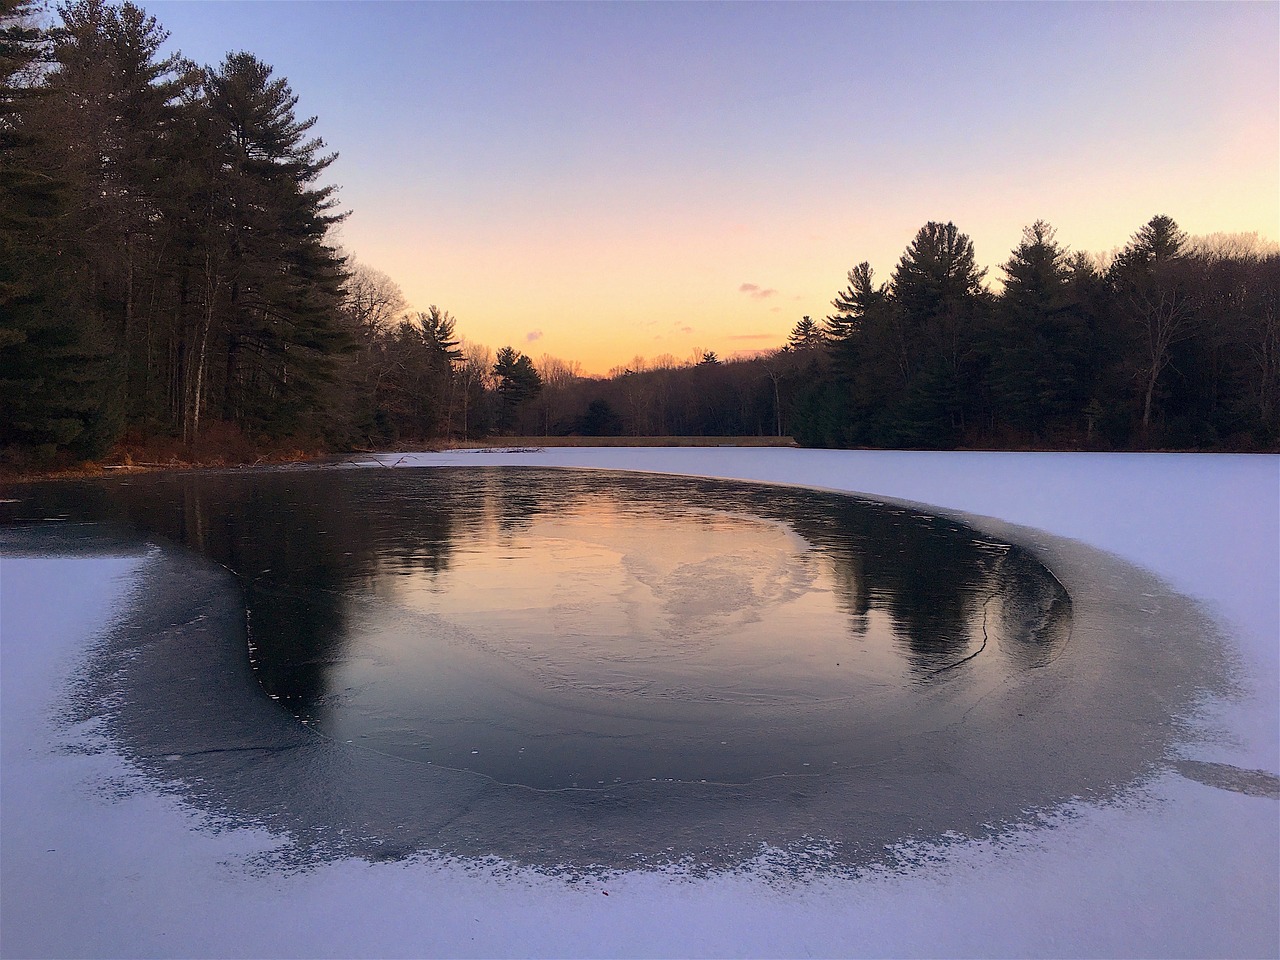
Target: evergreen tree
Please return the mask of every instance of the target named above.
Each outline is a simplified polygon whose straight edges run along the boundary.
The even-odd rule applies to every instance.
[[[830,343],[833,370],[840,388],[826,392],[828,402],[837,401],[841,409],[828,412],[828,422],[843,424],[833,442],[864,444],[897,442],[898,409],[912,373],[912,348],[902,313],[887,283],[876,283],[873,269],[865,260],[848,273],[850,285],[833,300],[833,304],[841,313],[827,319],[831,329],[840,331],[841,335]]]
[[[794,350],[812,350],[822,348],[826,343],[827,337],[821,326],[806,315],[801,318],[792,329],[788,337],[787,347]]]
[[[0,0],[0,183],[0,452],[6,459],[48,461],[65,451],[80,457],[94,457],[104,452],[119,430],[118,408],[112,404],[110,346],[95,319],[62,229],[75,207],[62,161],[64,145],[48,122],[48,91],[38,84],[41,67],[49,61],[53,43],[36,24],[34,4]]]
[[[989,301],[982,283],[986,271],[977,267],[972,241],[952,223],[931,222],[922,227],[898,263],[890,286],[902,326],[901,360],[906,382],[900,425],[905,441],[927,445],[948,444],[957,439],[977,409],[982,375],[978,345]]]
[[[441,370],[449,369],[454,362],[462,357],[462,352],[459,348],[459,342],[455,336],[456,320],[449,313],[433,304],[425,313],[419,311],[416,315],[416,324],[424,341],[437,359],[437,365]]]
[[[1109,278],[1120,315],[1130,326],[1133,333],[1132,357],[1141,398],[1141,423],[1144,435],[1150,432],[1161,376],[1172,362],[1172,346],[1194,334],[1196,313],[1188,269],[1190,263],[1183,253],[1188,237],[1170,217],[1159,215],[1154,217],[1136,233],[1114,262],[1109,272]]]
[[[515,424],[519,408],[542,389],[542,380],[530,358],[508,345],[497,352],[493,372],[496,382],[496,391],[499,404],[497,423],[499,429],[510,430]]]
[[[874,272],[868,261],[863,261],[848,272],[848,287],[837,294],[832,303],[838,312],[826,318],[826,337],[832,341],[847,340],[860,331],[865,319],[888,300],[887,284],[875,285]]]
[[[189,439],[198,433],[203,391],[221,390],[221,415],[274,432],[294,430],[325,408],[325,387],[334,377],[337,356],[355,347],[349,332],[341,322],[345,262],[327,242],[328,229],[343,217],[333,212],[335,187],[314,185],[337,154],[322,154],[323,140],[305,137],[317,119],[298,120],[293,112],[298,99],[283,78],[272,78],[272,68],[246,52],[229,55],[217,70],[205,70],[203,93],[218,163],[209,186],[210,231],[201,239],[204,267],[203,316],[184,422]],[[221,366],[216,380],[211,365],[215,348]]]
[[[400,325],[394,340],[394,357],[389,388],[399,392],[399,413],[404,422],[400,431],[419,438],[437,437],[446,433],[452,418],[452,407],[454,400],[454,364],[463,357],[454,334],[456,322],[448,312],[432,305],[427,312],[418,312],[413,319]]]
[[[991,388],[998,418],[1020,430],[1035,435],[1072,426],[1081,415],[1088,400],[1089,384],[1086,371],[1087,330],[1084,317],[1074,298],[1069,253],[1056,242],[1054,228],[1039,220],[1024,229],[1022,239],[1003,267],[1007,279],[997,303],[989,344]]]
[[[1122,446],[1129,442],[1132,425],[1128,410],[1128,375],[1125,357],[1127,343],[1114,319],[1114,301],[1105,277],[1089,254],[1078,252],[1068,257],[1066,298],[1071,305],[1071,311],[1083,327],[1081,335],[1082,360],[1081,385],[1084,408],[1081,412],[1084,420],[1086,442],[1091,445]]]
[[[182,59],[160,55],[168,33],[131,1],[73,0],[57,8],[61,23],[47,35],[35,28],[30,4],[0,0],[0,66],[3,70],[0,134],[0,379],[6,384],[4,444],[102,451],[128,422],[144,431],[178,429],[194,444],[209,414],[271,432],[336,429],[351,415],[333,416],[348,388],[332,376],[353,337],[342,316],[344,263],[326,238],[336,220],[334,188],[317,184],[332,158],[308,132],[316,121],[295,118],[296,98],[286,83],[250,54],[233,54],[216,70],[199,71]]]
[[[110,346],[116,367],[108,390],[113,402],[132,419],[146,418],[158,389],[152,378],[157,319],[145,306],[156,304],[155,288],[167,247],[163,196],[169,177],[171,136],[178,102],[189,84],[188,65],[175,56],[161,57],[159,52],[169,33],[132,2],[113,7],[102,0],[75,0],[58,7],[61,24],[54,32],[54,68],[49,76],[40,120],[53,132],[60,166],[71,188],[69,214],[63,225],[64,254],[80,265],[77,277],[103,343]]]
[[[606,400],[599,398],[590,402],[584,415],[578,419],[577,431],[584,436],[596,437],[611,436],[618,436],[623,433],[624,425],[621,419]]]

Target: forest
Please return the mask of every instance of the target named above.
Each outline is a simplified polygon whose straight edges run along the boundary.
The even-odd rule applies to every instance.
[[[1110,253],[1071,252],[1047,222],[1034,221],[992,278],[979,265],[972,241],[951,222],[925,223],[884,281],[866,261],[853,266],[825,318],[801,317],[778,348],[743,357],[636,358],[605,377],[588,377],[571,361],[467,342],[447,309],[411,310],[395,280],[335,245],[333,228],[346,216],[325,173],[336,156],[301,115],[290,83],[250,53],[233,53],[213,67],[161,54],[168,33],[135,4],[72,0],[47,19],[33,0],[0,0],[0,463],[22,467],[100,459],[123,441],[178,443],[194,457],[231,435],[261,444],[292,437],[309,449],[364,450],[502,436],[789,436],[807,446],[919,448],[1275,450],[1280,443],[1280,247],[1253,234],[1187,235],[1170,216],[1155,215]]]

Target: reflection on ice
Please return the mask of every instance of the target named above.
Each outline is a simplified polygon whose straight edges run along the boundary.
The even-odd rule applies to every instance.
[[[1070,602],[1057,582],[1028,554],[946,520],[835,495],[741,484],[563,471],[478,471],[316,472],[148,477],[115,486],[89,485],[70,500],[91,499],[94,512],[189,544],[236,573],[245,590],[253,664],[266,695],[330,737],[419,763],[473,772],[503,783],[554,790],[639,782],[747,783],[883,761],[905,738],[951,721],[959,683],[968,698],[1050,658],[1070,631]],[[26,509],[47,512],[71,507],[46,501]]]

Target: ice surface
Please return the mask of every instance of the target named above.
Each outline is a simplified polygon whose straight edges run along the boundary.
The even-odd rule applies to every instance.
[[[485,864],[425,860],[375,864],[347,859],[289,875],[264,868],[258,855],[281,842],[260,832],[215,825],[136,776],[88,730],[57,721],[66,684],[146,560],[140,557],[29,558],[5,554],[0,564],[0,793],[0,951],[6,956],[266,956],[1007,955],[1276,956],[1280,951],[1280,811],[1266,777],[1229,776],[1229,769],[1280,771],[1280,457],[881,453],[739,449],[567,449],[528,453],[452,453],[388,459],[423,464],[515,464],[622,468],[802,484],[889,496],[1010,521],[1078,539],[1135,561],[1211,607],[1229,628],[1250,689],[1237,700],[1213,705],[1214,729],[1187,748],[1188,773],[1220,772],[1191,779],[1169,770],[1150,785],[1145,800],[1108,807],[1075,804],[1041,828],[997,840],[915,847],[900,853],[915,866],[853,880],[823,878],[819,844],[811,877],[793,861],[781,870],[768,859],[698,880],[674,871],[621,873],[566,881]]]

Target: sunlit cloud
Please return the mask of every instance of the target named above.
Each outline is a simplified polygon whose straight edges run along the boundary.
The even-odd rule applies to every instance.
[[[739,292],[744,293],[755,299],[762,300],[777,295],[778,291],[773,288],[763,288],[756,284],[752,283],[742,283],[739,288]]]

